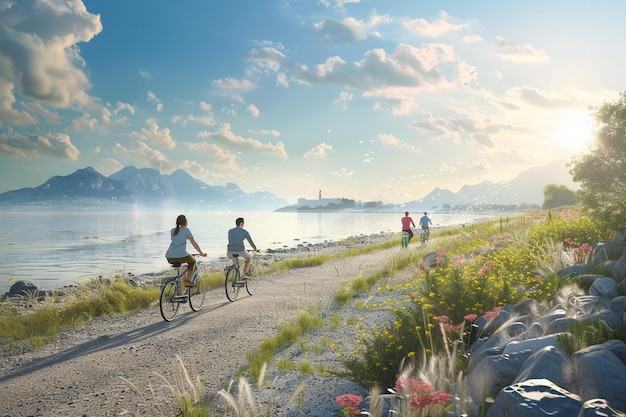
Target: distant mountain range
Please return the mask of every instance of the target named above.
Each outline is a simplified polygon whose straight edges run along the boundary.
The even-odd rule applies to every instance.
[[[465,185],[456,193],[443,189],[436,188],[421,199],[407,203],[410,206],[416,206],[427,209],[440,208],[444,206],[455,207],[463,206],[470,207],[492,205],[542,205],[544,200],[543,192],[546,185],[551,184],[564,185],[573,190],[579,188],[573,181],[564,161],[549,165],[531,168],[523,172],[511,181],[502,183],[495,183],[486,181],[475,185]]]
[[[387,204],[383,202],[360,202],[342,199],[343,205],[313,208],[308,199],[306,206],[288,205],[287,201],[268,192],[246,193],[235,184],[229,183],[222,186],[211,186],[192,177],[182,169],[164,176],[157,169],[127,167],[107,177],[101,174],[91,167],[80,169],[70,175],[53,177],[38,187],[17,189],[0,194],[0,205],[12,205],[46,203],[96,203],[108,202],[147,205],[151,207],[190,208],[213,210],[278,210],[282,211],[317,210],[347,210],[351,209],[369,211],[406,209],[411,211],[460,209],[472,207],[499,206],[542,206],[544,187],[549,184],[564,185],[571,189],[576,188],[563,162],[527,170],[511,181],[503,183],[482,182],[478,184],[464,186],[457,192],[436,188],[422,198],[401,204]]]
[[[163,206],[174,208],[178,207],[217,210],[235,209],[240,210],[273,210],[287,204],[287,201],[267,192],[246,193],[235,184],[229,183],[222,186],[210,186],[192,177],[183,170],[178,170],[169,175],[163,175],[156,169],[144,168],[140,169],[129,166],[107,177],[101,174],[91,167],[80,169],[69,175],[53,177],[38,187],[18,189],[0,194],[0,204],[67,203],[86,202],[84,203],[113,202],[144,205],[155,207]]]
[[[546,185],[551,184],[564,185],[572,190],[577,188],[568,172],[565,160],[550,165],[528,169],[511,181],[502,183],[484,182],[474,185],[463,186],[458,192],[435,188],[425,196],[418,200],[414,200],[401,204],[387,204],[383,202],[360,202],[348,199],[329,199],[309,200],[302,198],[295,204],[280,208],[278,211],[335,211],[339,210],[372,211],[392,211],[405,210],[413,212],[428,210],[434,210],[438,211],[471,209],[478,210],[497,210],[541,207],[544,199],[543,191]]]

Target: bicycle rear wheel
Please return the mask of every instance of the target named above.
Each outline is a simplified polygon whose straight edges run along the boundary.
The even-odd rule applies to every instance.
[[[198,311],[202,308],[205,298],[206,292],[205,283],[203,279],[196,273],[191,281],[196,284],[196,287],[189,287],[189,302],[190,308],[194,311]]]
[[[162,286],[159,303],[161,315],[165,321],[172,321],[176,316],[178,312],[180,305],[179,301],[175,300],[177,293],[177,286],[175,281],[170,281]]]
[[[225,289],[226,295],[229,301],[234,302],[237,298],[239,294],[240,287],[239,272],[236,268],[231,268],[226,271],[225,278]]]
[[[258,286],[259,279],[258,266],[252,261],[249,266],[249,274],[250,276],[246,278],[246,287],[247,293],[251,295],[255,294]]]

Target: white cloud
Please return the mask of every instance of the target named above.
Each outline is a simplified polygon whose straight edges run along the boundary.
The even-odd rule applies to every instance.
[[[52,156],[59,159],[78,160],[80,153],[77,147],[71,141],[70,136],[59,133],[49,133],[45,135],[14,133],[11,129],[9,134],[0,134],[0,153],[15,158],[39,158],[43,155]]]
[[[242,93],[248,92],[255,88],[254,82],[246,79],[237,79],[229,77],[230,78],[226,78],[215,80],[211,83],[215,86],[225,92]]]
[[[481,42],[483,41],[483,38],[479,35],[467,35],[463,37],[463,42],[467,44]]]
[[[24,111],[18,110],[12,107],[16,101],[13,91],[14,87],[12,83],[0,83],[0,127],[5,122],[15,125],[30,125],[36,123],[36,119],[30,114]]]
[[[353,99],[353,94],[345,91],[341,91],[343,92],[340,92],[339,97],[334,100],[333,103],[339,105],[344,109],[348,108],[347,107],[347,103]]]
[[[288,156],[286,151],[282,142],[270,143],[263,143],[256,139],[250,138],[245,138],[234,134],[231,130],[230,124],[225,123],[217,131],[211,132],[199,132],[198,137],[205,139],[211,139],[220,142],[259,151],[267,154],[271,154],[283,158],[287,158]]]
[[[161,129],[158,124],[156,119],[152,118],[145,120],[149,127],[148,129],[142,128],[140,132],[132,131],[131,135],[142,141],[153,143],[154,145],[170,149],[174,147],[176,142],[171,136],[169,128],[165,128]]]
[[[201,164],[195,161],[184,160],[180,167],[183,170],[188,173],[192,176],[196,178],[201,177],[199,178],[219,179],[224,177],[224,175],[220,173],[214,171],[208,170]]]
[[[206,155],[207,158],[202,158],[203,160],[207,159],[209,163],[219,165],[223,169],[231,171],[238,171],[239,167],[237,166],[239,158],[238,156],[215,144],[206,142],[196,143],[186,142],[180,144],[191,151],[195,154],[199,154]]]
[[[84,63],[79,54],[78,43],[87,42],[103,30],[99,15],[89,14],[81,0],[57,1],[33,0],[25,1],[4,2],[4,6],[0,11],[0,25],[3,29],[0,33],[0,78],[12,82],[22,96],[38,100],[55,107],[66,108],[75,105],[86,105],[90,101],[87,91],[92,87],[83,69]]]
[[[446,12],[441,11],[440,14],[440,18],[430,22],[423,18],[411,19],[406,19],[404,22],[404,27],[408,30],[416,33],[424,37],[435,38],[451,32],[457,32],[465,29],[468,25],[460,24],[454,24],[447,21],[449,17]]]
[[[159,151],[149,147],[147,144],[141,141],[134,141],[130,148],[125,147],[117,142],[114,148],[114,154],[124,158],[139,166],[144,166],[157,169],[163,173],[170,172],[174,169],[173,165],[169,162],[164,154]]]
[[[254,49],[247,54],[247,59],[253,62],[261,68],[270,70],[274,72],[278,72],[282,66],[286,64],[287,62],[286,56],[279,50],[273,47],[266,47],[259,49]],[[219,82],[226,84],[232,83],[233,82],[224,80]]]
[[[258,118],[260,114],[260,111],[255,105],[251,104],[247,107],[248,112],[255,118]]]
[[[321,143],[309,150],[304,154],[304,159],[317,159],[326,158],[328,155],[328,151],[333,149],[332,145],[326,143]]]
[[[440,117],[436,117],[431,114],[427,114],[421,121],[412,123],[412,126],[422,133],[433,139],[442,139],[447,138],[452,139],[454,143],[478,143],[491,148],[496,145],[491,135],[503,129],[502,126],[491,123],[485,125],[467,117],[457,119],[452,117],[446,118]]]
[[[395,147],[412,152],[417,153],[421,152],[421,150],[414,146],[400,140],[394,136],[390,134],[377,134],[377,138],[382,144]]]
[[[147,98],[149,102],[156,102],[156,108],[157,112],[161,112],[163,110],[164,106],[161,99],[158,98],[152,91],[148,91],[147,94]]]
[[[522,45],[518,45],[499,36],[496,39],[496,46],[504,51],[496,55],[503,60],[517,63],[538,64],[548,62],[550,58],[546,51],[540,50],[529,44]]]

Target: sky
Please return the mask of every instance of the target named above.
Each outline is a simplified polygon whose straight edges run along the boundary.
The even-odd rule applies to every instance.
[[[237,184],[246,192],[268,191],[294,204],[298,198],[336,197],[398,204],[423,197],[436,187],[456,192],[464,185],[509,181],[531,167],[554,165],[557,170],[589,147],[593,139],[593,107],[617,100],[624,89],[624,54],[626,1],[489,1],[343,0],[0,0],[0,192],[38,186],[56,175],[67,175],[89,166],[108,176],[127,166],[159,169],[164,175],[180,169],[210,185]]]

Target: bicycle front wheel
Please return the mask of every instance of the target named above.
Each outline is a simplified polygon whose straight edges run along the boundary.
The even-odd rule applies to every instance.
[[[161,291],[159,304],[160,306],[160,311],[162,316],[165,321],[171,321],[177,316],[178,310],[180,306],[180,302],[175,299],[177,294],[177,286],[175,281],[170,281],[163,285]]]
[[[205,299],[206,291],[205,284],[204,280],[200,276],[196,274],[192,280],[193,283],[196,284],[196,287],[189,287],[189,302],[190,308],[194,311],[199,311],[202,307]]]
[[[225,289],[226,295],[229,301],[234,302],[237,298],[239,293],[240,287],[239,273],[237,269],[231,268],[226,271],[225,278]]]
[[[246,278],[246,288],[247,292],[251,295],[255,294],[258,286],[259,279],[259,275],[258,268],[256,264],[252,262],[249,266],[249,272],[250,276]]]

